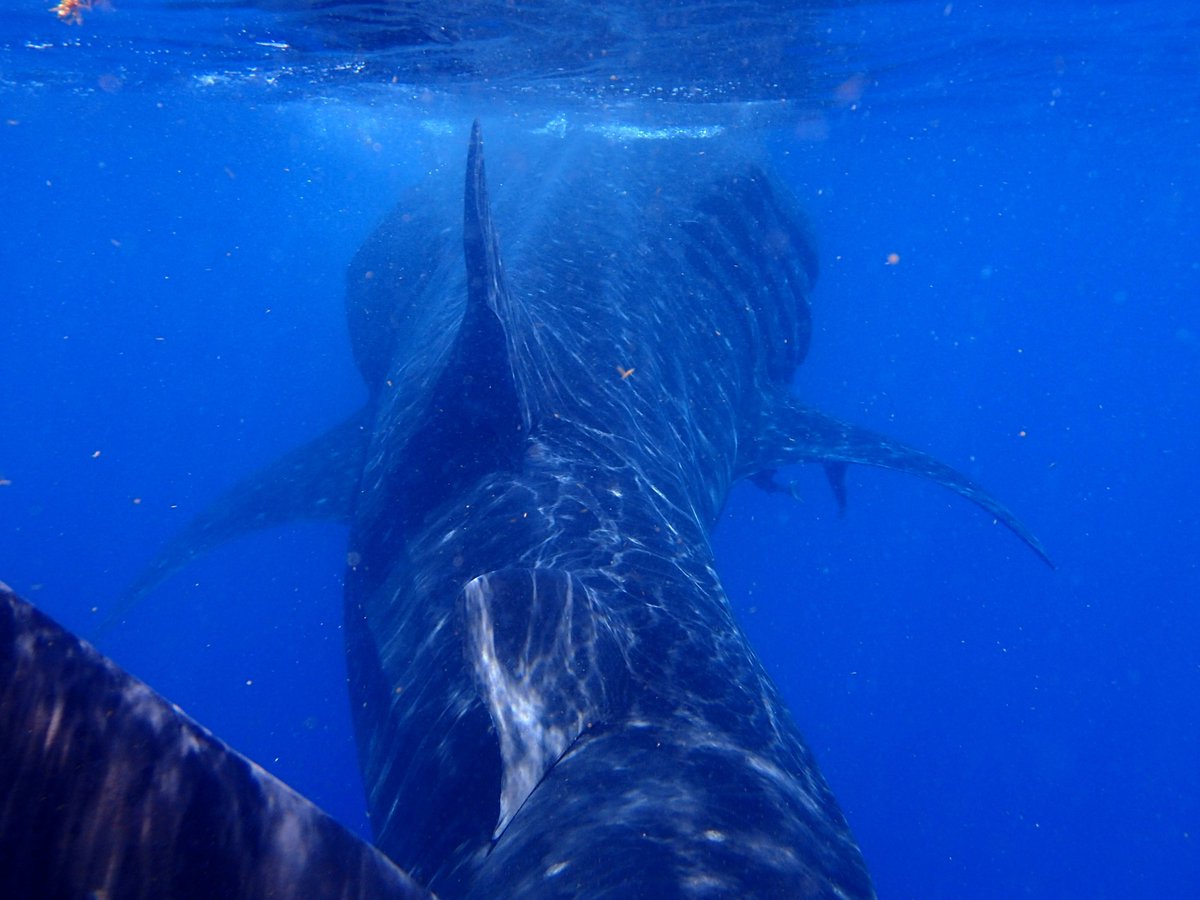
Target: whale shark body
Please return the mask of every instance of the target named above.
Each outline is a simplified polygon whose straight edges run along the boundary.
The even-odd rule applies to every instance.
[[[0,739],[25,788],[0,787],[0,835],[10,844],[32,816],[24,857],[50,855],[53,868],[0,862],[0,884],[54,877],[71,890],[165,897],[149,885],[192,885],[197,856],[247,896],[311,895],[314,882],[341,896],[541,897],[716,896],[867,898],[874,893],[859,848],[794,723],[735,620],[716,573],[709,537],[733,482],[748,477],[768,486],[781,465],[819,462],[843,505],[845,467],[854,462],[928,476],[976,502],[1045,558],[1038,542],[1008,511],[969,480],[920,452],[805,407],[788,388],[808,349],[816,259],[809,234],[787,191],[735,149],[700,140],[626,144],[591,135],[508,153],[491,201],[478,123],[470,139],[465,181],[435,177],[405,198],[360,249],[348,270],[347,313],[355,357],[370,394],[366,406],[339,426],[237,486],[172,542],[129,595],[132,603],[194,556],[240,532],[296,517],[333,517],[349,524],[345,608],[351,706],[376,847],[367,847],[10,594],[0,635],[7,682],[0,713],[15,723]],[[127,822],[116,834],[78,823]],[[91,762],[89,781],[73,766],[82,752]],[[54,814],[35,801],[53,795]]]

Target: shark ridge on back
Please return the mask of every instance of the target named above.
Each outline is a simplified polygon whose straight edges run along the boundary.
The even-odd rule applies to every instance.
[[[715,568],[709,537],[733,482],[747,477],[770,488],[775,469],[797,463],[822,463],[842,506],[848,464],[876,465],[924,476],[971,499],[1049,562],[1039,542],[1009,511],[969,479],[919,451],[805,407],[789,389],[812,336],[809,296],[818,271],[810,235],[788,192],[734,146],[682,141],[630,147],[595,135],[509,148],[500,192],[490,197],[478,122],[469,143],[461,216],[455,215],[445,186],[421,185],[369,237],[347,270],[347,318],[368,404],[334,429],[240,483],[166,547],[118,608],[125,611],[195,556],[242,532],[294,518],[331,517],[349,525],[345,620],[351,706],[376,847],[398,870],[407,891],[421,884],[443,897],[716,896],[867,898],[874,892],[853,835],[781,699],[735,620]],[[87,802],[136,818],[142,801],[100,793]],[[86,696],[57,716],[84,716]],[[0,804],[0,835],[16,826]]]

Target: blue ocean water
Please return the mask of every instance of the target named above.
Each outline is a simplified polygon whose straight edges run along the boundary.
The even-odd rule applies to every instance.
[[[1059,565],[1053,572],[972,506],[933,486],[894,473],[852,469],[849,512],[841,518],[818,470],[786,472],[799,499],[739,486],[715,535],[723,578],[740,619],[796,716],[861,843],[881,897],[1186,897],[1200,894],[1200,515],[1198,379],[1200,372],[1200,17],[1188,4],[883,2],[792,7],[729,4],[719,18],[702,4],[531,7],[524,18],[476,4],[468,17],[380,3],[355,20],[281,2],[218,6],[115,1],[65,25],[39,3],[6,3],[0,26],[0,209],[0,578],[360,833],[368,834],[345,696],[340,603],[345,534],[333,524],[301,524],[245,537],[196,562],[107,632],[103,615],[164,540],[231,483],[342,418],[363,399],[341,310],[343,270],[360,242],[431,161],[460,158],[473,116],[489,128],[614,128],[622,141],[735,130],[763,149],[810,215],[822,259],[813,347],[795,388],[808,403],[929,450],[984,483],[1035,530]]]

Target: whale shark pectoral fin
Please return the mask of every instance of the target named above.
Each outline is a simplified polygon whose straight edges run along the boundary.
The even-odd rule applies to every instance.
[[[0,846],[5,850],[0,872],[0,896],[175,897],[185,896],[433,898],[375,848],[357,838],[300,795],[213,737],[170,703],[0,585],[0,772]]]
[[[368,415],[365,408],[307,443],[291,451],[259,471],[239,481],[170,540],[117,601],[99,629],[104,633],[170,576],[184,568],[193,559],[235,537],[257,530],[297,520],[320,519],[348,522],[353,513],[368,440]]]
[[[493,571],[469,581],[458,598],[466,626],[465,651],[499,739],[502,763],[500,813],[494,834],[497,838],[553,765],[587,729],[610,716],[627,681],[625,664],[616,641],[590,590],[574,575],[563,570],[514,568]]]
[[[923,452],[866,429],[843,422],[785,397],[770,416],[769,431],[755,446],[748,471],[755,472],[788,464],[818,462],[824,465],[840,507],[845,505],[844,473],[846,464],[870,465],[909,473],[929,479],[974,502],[1015,534],[1052,568],[1056,567],[1041,543],[1006,507],[977,484],[958,471]]]

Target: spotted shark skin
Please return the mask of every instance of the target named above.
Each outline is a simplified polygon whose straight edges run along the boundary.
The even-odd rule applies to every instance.
[[[0,584],[0,896],[81,898],[266,897],[421,900],[432,896],[384,857],[262,769],[237,754],[140,681],[126,673]]]
[[[754,165],[693,145],[667,147],[633,161],[609,142],[583,144],[546,179],[503,187],[533,192],[539,220],[498,242],[512,199],[488,213],[478,132],[468,162],[464,270],[454,258],[421,252],[393,272],[393,285],[430,285],[406,294],[399,317],[413,346],[433,346],[444,333],[439,366],[405,350],[393,356],[384,383],[429,385],[422,391],[382,392],[351,534],[346,596],[353,703],[376,840],[392,858],[446,896],[614,896],[632,889],[669,895],[872,897],[867,871],[845,822],[787,711],[736,623],[716,572],[708,538],[733,481],[795,462],[824,462],[836,487],[847,463],[880,465],[930,477],[975,501],[1041,552],[1035,540],[1003,507],[962,476],[918,451],[806,408],[787,392],[811,332],[808,297],[817,270],[808,235],[787,194]],[[395,246],[420,246],[405,204],[380,229]],[[464,298],[458,332],[441,325],[446,296]],[[351,297],[375,270],[370,254],[350,266]],[[429,271],[430,258],[451,259],[448,270]]]
[[[347,271],[347,316],[355,357],[370,393],[366,407],[335,429],[235,487],[166,549],[126,599],[125,609],[197,554],[240,532],[293,517],[329,516],[349,523],[345,605],[351,704],[376,846],[397,866],[442,897],[874,897],[866,866],[839,808],[783,703],[736,622],[716,572],[709,537],[733,482],[744,477],[772,487],[775,468],[803,461],[824,464],[840,504],[845,502],[844,470],[850,463],[883,466],[927,477],[971,499],[1049,561],[1037,540],[997,501],[959,473],[916,450],[804,407],[788,390],[812,335],[809,297],[818,269],[808,232],[786,191],[733,147],[689,140],[632,146],[594,136],[507,148],[495,198],[489,195],[478,122],[471,133],[465,182],[435,177],[406,197],[361,248]]]

